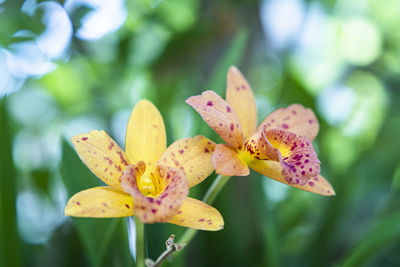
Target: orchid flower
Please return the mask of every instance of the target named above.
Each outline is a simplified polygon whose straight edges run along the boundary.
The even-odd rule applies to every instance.
[[[269,114],[260,124],[257,129],[257,113],[255,99],[250,86],[245,78],[236,67],[231,67],[228,72],[227,78],[226,101],[213,91],[206,91],[199,95],[188,98],[186,102],[194,108],[202,117],[205,122],[224,140],[226,144],[217,144],[212,156],[212,162],[217,173],[226,176],[249,176],[249,167],[266,176],[288,185],[307,191],[323,195],[335,195],[334,190],[327,180],[320,175],[320,164],[312,143],[319,130],[319,125],[316,117],[312,110],[305,108],[299,104],[294,104],[286,108],[280,108]]]
[[[150,101],[142,100],[136,105],[131,114],[126,131],[125,153],[118,145],[106,132],[96,130],[72,137],[71,140],[79,156],[91,171],[107,185],[92,188],[79,192],[70,198],[65,209],[65,214],[69,216],[102,218],[132,216],[138,217],[143,223],[166,222],[192,228],[206,230],[219,230],[223,228],[224,222],[222,217],[217,210],[201,201],[188,197],[189,188],[201,182],[213,172],[211,157],[215,144],[203,136],[181,139],[166,148],[166,133],[162,117],[156,107]]]

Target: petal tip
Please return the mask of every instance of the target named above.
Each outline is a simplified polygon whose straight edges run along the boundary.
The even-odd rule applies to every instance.
[[[65,216],[72,217],[77,216],[77,213],[75,212],[74,214],[74,208],[73,208],[75,203],[72,200],[72,199],[74,196],[70,198],[67,203],[66,207],[64,209],[64,216],[67,217]],[[77,192],[76,196],[78,194]],[[75,210],[76,211],[76,207]]]
[[[138,101],[136,105],[136,106],[141,105],[149,105],[154,106],[154,104],[150,101],[146,99],[142,99]]]
[[[328,192],[327,196],[333,196],[331,197],[336,196],[336,193],[332,187],[331,190],[328,190],[327,194]]]
[[[322,181],[326,183],[326,188],[325,193],[326,191],[325,195],[328,196],[336,196],[336,193],[332,186],[328,181],[329,180],[327,180],[321,176],[320,175],[321,181]]]
[[[240,72],[238,68],[234,65],[231,65],[229,68],[228,73],[235,73]]]
[[[138,101],[134,107],[134,109],[151,110],[157,110],[155,111],[159,112],[156,106],[150,101],[146,99],[142,99]]]
[[[67,210],[67,208],[65,208],[64,210],[64,214],[65,218],[66,216],[70,216],[70,215]]]
[[[192,96],[188,98],[185,100],[185,104],[186,103],[191,106],[192,106],[193,101],[195,97],[196,96]]]

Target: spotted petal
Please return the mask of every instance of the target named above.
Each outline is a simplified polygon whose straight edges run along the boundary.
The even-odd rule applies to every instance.
[[[297,135],[291,132],[279,129],[265,130],[265,136],[271,146],[270,149],[274,148],[279,151],[280,156],[279,158],[282,168],[282,174],[283,176],[289,184],[296,184],[305,185],[310,178],[317,176],[320,172],[320,162],[318,159],[312,144],[306,137]]]
[[[178,169],[160,165],[157,165],[153,173],[148,174],[153,176],[153,181],[156,180],[160,181],[162,186],[160,194],[155,197],[147,197],[139,189],[138,184],[142,178],[141,176],[145,173],[145,164],[142,160],[137,165],[129,165],[125,170],[122,176],[122,186],[123,190],[131,195],[134,201],[133,212],[143,223],[165,222],[174,216],[188,195],[188,189],[187,180],[182,171]]]
[[[141,160],[145,161],[149,171],[154,167],[156,162],[166,149],[166,132],[162,117],[156,107],[150,102],[146,100],[142,100],[134,108],[129,119],[126,133],[125,148],[126,153],[131,163],[135,163]]]
[[[214,150],[215,143],[202,136],[199,135],[193,138],[187,138],[179,140],[170,145],[159,160],[160,163],[164,165],[181,169],[185,174],[187,178],[189,187],[191,187],[201,182],[213,172],[214,168],[211,159],[211,155]]]
[[[238,117],[242,130],[244,138],[247,138],[250,134],[254,133],[257,125],[257,115],[256,104],[254,96],[251,88],[249,84],[245,78],[242,74],[236,67],[232,66],[228,72],[227,79],[226,100],[232,107],[235,111]]]
[[[289,185],[302,190],[318,194],[320,195],[331,196],[335,195],[335,191],[330,184],[325,178],[320,175],[309,179],[307,183],[303,185],[297,184],[289,184],[285,179],[282,174],[282,167],[280,163],[276,161],[268,160],[257,160],[250,163],[250,167],[254,170],[264,175],[282,183]]]
[[[217,144],[214,152],[212,155],[212,160],[216,173],[226,176],[246,176],[250,174],[249,169],[247,165],[239,156],[238,152],[230,147],[226,145],[222,144]]]
[[[311,109],[305,108],[299,104],[293,104],[286,108],[281,108],[276,110],[268,115],[262,122],[259,126],[257,130],[261,130],[265,127],[270,128],[278,128],[290,131],[298,135],[307,137],[311,141],[313,141],[317,135],[319,130],[319,124],[317,119],[314,113]]]
[[[112,186],[116,188],[120,188],[120,178],[124,169],[129,163],[125,154],[115,141],[111,139],[105,131],[93,130],[92,132],[77,135],[71,138],[71,141],[81,159],[94,174],[108,185]]]
[[[102,218],[118,217],[133,216],[133,201],[130,195],[119,190],[109,187],[95,187],[79,192],[70,198],[65,209],[65,216],[83,217]]]
[[[229,104],[213,91],[206,91],[201,94],[203,95],[192,96],[185,101],[190,105],[201,115],[203,119],[228,145],[232,147],[237,148],[242,145],[242,133],[239,122],[238,118],[235,112]]]
[[[175,216],[168,220],[168,222],[174,224],[186,227],[198,229],[203,230],[215,231],[223,229],[224,223],[223,217],[221,215],[216,209],[208,205],[201,201],[191,198],[186,198]]]

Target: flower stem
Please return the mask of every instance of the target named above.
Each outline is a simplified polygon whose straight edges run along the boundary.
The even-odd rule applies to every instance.
[[[203,202],[204,202],[211,205],[215,200],[215,199],[218,195],[222,189],[225,185],[228,180],[229,180],[230,176],[226,176],[218,175],[208,190],[203,198]]]
[[[139,267],[144,267],[145,265],[145,228],[143,223],[135,216],[134,218],[135,222],[136,230],[136,266]]]
[[[212,204],[220,192],[221,190],[225,185],[228,180],[229,180],[230,176],[226,176],[218,175],[212,184],[207,191],[204,197],[203,198],[203,202],[207,203],[208,204]],[[188,244],[193,238],[197,232],[198,230],[190,228],[186,230],[184,234],[180,239],[178,243],[181,244]]]

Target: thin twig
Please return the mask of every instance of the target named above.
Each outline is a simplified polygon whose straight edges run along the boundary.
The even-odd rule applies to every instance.
[[[155,262],[150,259],[146,259],[145,262],[146,266],[149,267],[157,267],[161,266],[162,262],[167,259],[167,257],[173,253],[173,252],[181,250],[186,244],[176,244],[174,243],[175,235],[172,234],[167,240],[166,243],[166,251],[163,252],[158,258]]]

